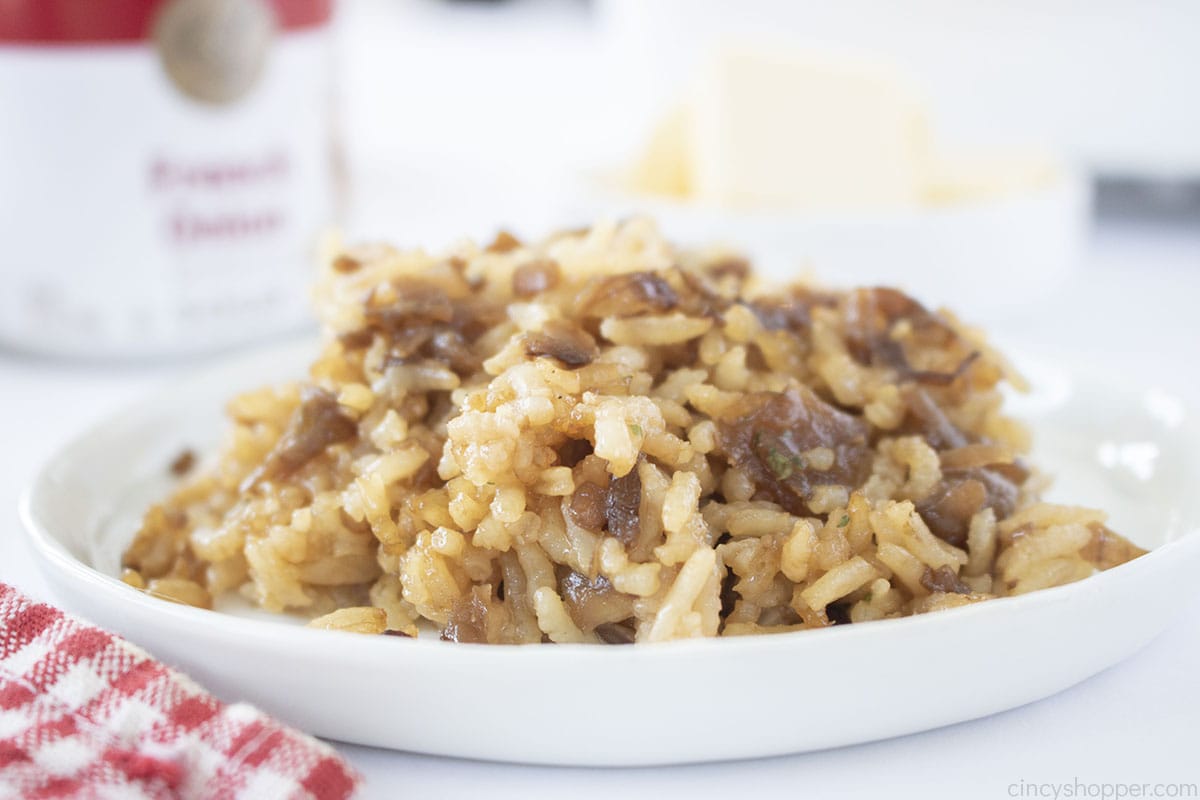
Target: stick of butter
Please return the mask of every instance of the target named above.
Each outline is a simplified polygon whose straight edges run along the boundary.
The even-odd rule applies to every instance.
[[[920,92],[896,69],[860,59],[807,50],[794,51],[745,46],[720,50],[702,67],[685,101],[663,118],[626,179],[634,191],[691,201],[717,208],[787,210],[807,212],[872,212],[959,205],[1000,198],[1049,185],[1061,176],[1057,164],[1048,154],[1031,148],[976,148],[972,151],[943,152],[935,146],[926,105]]]
[[[829,55],[780,52],[758,49],[725,49],[707,65],[691,96],[692,124],[690,128],[694,191],[698,200],[724,206],[785,208],[803,210],[888,209],[912,207],[920,202],[929,149],[928,115],[918,92],[896,73],[863,61]]]
[[[930,147],[927,114],[919,93],[895,72],[868,62],[822,54],[727,46],[705,64],[684,106],[662,121],[633,172],[635,188],[652,193],[688,197],[720,207],[759,207],[810,210],[891,209],[915,206],[921,201]]]

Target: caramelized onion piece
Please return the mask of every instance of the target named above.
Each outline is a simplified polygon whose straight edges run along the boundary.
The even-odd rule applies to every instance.
[[[931,447],[938,451],[961,448],[969,444],[968,437],[952,423],[926,390],[922,388],[909,386],[904,392],[903,396],[909,411],[908,419],[902,428],[907,432],[919,433]]]
[[[1015,486],[1018,487],[1022,486],[1029,477],[1031,473],[1024,463],[1019,460],[1015,460],[1007,463],[994,463],[987,466],[988,471],[996,474]]]
[[[1092,533],[1092,538],[1080,551],[1080,556],[1093,564],[1100,570],[1106,570],[1146,554],[1147,552],[1099,522],[1093,522],[1088,526]]]
[[[364,314],[365,327],[339,335],[339,340],[346,350],[364,349],[373,343],[377,331],[386,335],[389,346],[387,357],[389,363],[403,363],[419,351],[431,337],[440,317],[450,318],[449,299],[444,306],[436,299],[425,309],[419,296],[408,296],[388,306],[368,307]],[[425,295],[425,289],[420,289],[416,295]]]
[[[574,622],[583,630],[592,630],[602,625],[621,622],[633,615],[633,598],[617,591],[606,577],[599,575],[591,579],[577,572],[571,571],[560,580],[560,593]]]
[[[474,341],[490,329],[505,320],[507,313],[504,305],[476,296],[472,296],[456,300],[454,313],[449,326],[458,331],[470,341]]]
[[[578,526],[591,531],[599,531],[603,529],[607,520],[606,504],[607,500],[607,489],[589,481],[577,486],[568,507],[568,513],[572,522]]]
[[[731,306],[733,302],[722,296],[701,274],[678,268],[673,268],[666,274],[676,282],[676,289],[679,300],[679,310],[688,315],[720,319],[723,312]]]
[[[326,390],[306,385],[301,391],[301,404],[292,417],[287,428],[260,468],[251,473],[242,484],[241,491],[247,491],[262,480],[290,475],[334,444],[352,439],[357,433],[357,423],[342,413],[335,397]]]
[[[923,384],[942,386],[948,386],[960,377],[981,355],[980,351],[972,351],[960,361],[954,369],[948,372],[943,372],[927,370],[915,370],[909,367],[906,360],[900,369],[902,376]]]
[[[901,378],[931,385],[948,385],[961,376],[980,355],[977,351],[970,350],[964,340],[941,318],[904,293],[892,288],[877,287],[852,291],[847,300],[845,314],[846,339],[850,351],[861,363],[892,368],[898,371]],[[891,337],[893,326],[903,320],[910,324],[917,342],[933,349],[962,352],[962,357],[954,369],[948,372],[914,369],[909,362],[902,345]]]
[[[827,606],[825,610],[826,616],[831,625],[835,625],[851,624],[850,613],[849,615],[851,603],[846,602],[835,602]]]
[[[583,458],[593,453],[593,446],[587,439],[569,439],[558,448],[558,460],[561,465],[574,468]]]
[[[735,609],[740,596],[735,587],[740,579],[733,570],[729,569],[725,573],[720,585],[719,595],[720,605],[720,618],[724,622]],[[729,533],[722,535],[722,543],[730,538]]]
[[[364,319],[367,327],[341,336],[340,340],[346,349],[360,349],[372,343],[377,332],[384,335],[388,346],[385,358],[385,366],[410,363],[433,358],[465,378],[479,370],[482,360],[472,349],[472,344],[480,335],[500,322],[504,316],[503,306],[477,297],[465,297],[452,300],[441,287],[416,278],[407,278],[393,283],[399,293],[395,301],[385,305],[376,305],[368,299]]]
[[[472,643],[488,643],[487,631],[488,609],[487,605],[477,592],[472,592],[470,595],[457,601],[452,608],[448,621],[441,633],[440,638],[444,641]]]
[[[309,385],[302,390],[302,403],[272,456],[278,462],[280,470],[285,474],[293,472],[334,444],[351,439],[357,434],[357,424],[342,412],[333,393]]]
[[[416,278],[399,278],[392,283],[396,296],[391,303],[377,305],[372,298],[368,299],[364,313],[364,319],[370,327],[387,331],[396,331],[409,326],[451,321],[454,317],[455,305],[443,289],[435,284]]]
[[[421,324],[416,327],[405,328],[391,332],[390,344],[385,360],[385,366],[403,364],[420,359],[425,347],[431,339],[434,333],[433,325]]]
[[[361,350],[371,345],[374,339],[374,332],[369,328],[363,328],[338,335],[338,340],[344,349],[348,351]]]
[[[972,591],[947,564],[934,569],[926,566],[920,580],[921,585],[931,592],[955,593],[960,594],[970,594]]]
[[[482,362],[480,358],[473,353],[469,344],[461,332],[452,328],[436,331],[428,340],[426,346],[430,356],[444,363],[462,377],[472,374],[480,368]]]
[[[965,546],[970,519],[987,504],[987,488],[978,480],[969,479],[958,481],[944,481],[932,495],[917,505],[917,510],[933,534],[948,543],[958,547]]]
[[[728,277],[733,277],[740,283],[744,282],[751,272],[751,266],[748,260],[739,256],[728,256],[704,265],[703,271],[716,280],[721,280]]]
[[[636,631],[631,625],[616,623],[604,623],[596,626],[594,631],[600,640],[606,644],[621,645],[635,643]]]
[[[944,470],[942,482],[930,496],[917,505],[917,510],[933,534],[955,547],[963,547],[966,543],[971,517],[986,506],[992,508],[999,521],[1013,513],[1018,497],[1019,485],[992,468],[973,468],[964,470],[952,469]]]
[[[717,422],[721,447],[731,463],[747,472],[760,490],[764,491],[791,513],[808,514],[807,501],[814,486],[825,484],[860,485],[870,471],[872,454],[867,442],[868,427],[862,421],[827,404],[806,388],[793,388],[784,393],[762,392],[746,394]],[[816,470],[806,463],[802,453],[818,447],[831,448],[835,454],[833,466],[827,470]]]
[[[893,326],[901,320],[908,320],[915,329],[934,329],[948,338],[953,337],[954,333],[941,319],[932,314],[914,299],[897,289],[885,287],[855,289],[848,294],[845,313],[846,337],[853,354],[865,363],[870,363],[873,357],[884,355],[878,348],[884,347]]]
[[[965,471],[961,473],[957,471],[945,471],[944,474],[952,479],[960,474],[980,481],[985,486],[987,495],[986,505],[994,510],[997,520],[1003,520],[1012,514],[1016,507],[1019,495],[1020,483],[1015,482],[1001,470],[1008,465],[996,465],[998,466]]]
[[[197,460],[195,452],[191,449],[185,448],[172,461],[169,466],[169,470],[172,475],[178,477],[184,476],[192,470]]]
[[[570,368],[577,368],[591,363],[599,353],[595,340],[590,334],[570,322],[555,319],[546,322],[541,331],[526,333],[524,339],[526,354],[532,357],[548,356],[553,358]]]
[[[836,298],[832,295],[800,287],[793,287],[788,294],[781,297],[765,297],[750,301],[745,304],[756,315],[763,327],[769,330],[790,330],[796,332],[806,332],[811,326],[812,309],[819,306],[832,307],[836,305]]]
[[[505,253],[510,252],[522,246],[521,241],[511,233],[505,230],[500,230],[496,235],[492,242],[486,247],[486,252],[493,253]]]
[[[512,282],[513,293],[519,297],[529,298],[554,288],[560,281],[562,276],[560,267],[556,262],[550,259],[536,259],[520,265],[513,271]]]
[[[676,307],[679,301],[678,295],[662,275],[655,272],[641,271],[599,277],[590,281],[581,292],[576,302],[576,311],[582,317],[600,318],[609,317],[627,317],[668,312]]]
[[[642,484],[636,465],[628,474],[610,481],[606,505],[606,516],[608,533],[628,546],[636,540],[640,531],[639,509],[642,495]]]

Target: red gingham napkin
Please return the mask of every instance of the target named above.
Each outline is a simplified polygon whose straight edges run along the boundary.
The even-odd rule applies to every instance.
[[[187,678],[115,635],[85,623],[50,606],[38,603],[0,582],[0,798],[294,798],[298,800],[342,800],[351,796],[360,779],[330,747],[290,729],[246,704],[224,705]]]

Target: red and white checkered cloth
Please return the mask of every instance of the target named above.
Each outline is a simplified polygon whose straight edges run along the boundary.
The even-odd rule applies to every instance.
[[[124,640],[44,604],[38,604],[11,587],[0,582],[0,798],[291,798],[310,800],[342,800],[353,795],[360,778],[330,747],[290,729],[246,704],[224,705],[188,679]]]

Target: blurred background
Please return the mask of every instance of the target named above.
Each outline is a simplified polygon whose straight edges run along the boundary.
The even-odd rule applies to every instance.
[[[503,227],[526,237],[636,213],[652,213],[670,235],[692,244],[721,243],[748,251],[771,277],[896,284],[1001,330],[1029,331],[1029,320],[1066,319],[1066,310],[1128,301],[1129,284],[1175,280],[1175,266],[1200,264],[1200,106],[1191,99],[1200,68],[1200,7],[1185,0],[1014,0],[820,3],[810,0],[359,0],[0,0],[0,234],[3,240],[0,340],[12,351],[119,359],[211,352],[311,326],[306,289],[323,248],[340,239],[440,248],[465,235],[483,241]]]
[[[487,209],[482,226],[529,215],[530,224],[556,224],[554,191],[570,194],[581,170],[612,167],[634,157],[646,145],[654,126],[683,96],[705,58],[729,44],[806,52],[834,50],[877,63],[918,87],[939,138],[960,147],[1041,148],[1101,182],[1104,211],[1200,217],[1200,106],[1188,101],[1189,85],[1200,73],[1200,53],[1195,46],[1200,10],[1191,2],[1077,2],[1069,0],[958,3],[951,0],[922,0],[901,4],[861,0],[833,4],[804,0],[751,0],[733,5],[719,0],[543,0],[443,3],[396,0],[351,0],[343,6],[343,90],[347,142],[363,191],[401,189],[386,171],[421,176],[422,168],[457,166],[489,184],[478,188],[528,199],[517,208]],[[782,111],[790,101],[784,79],[774,94]]]

